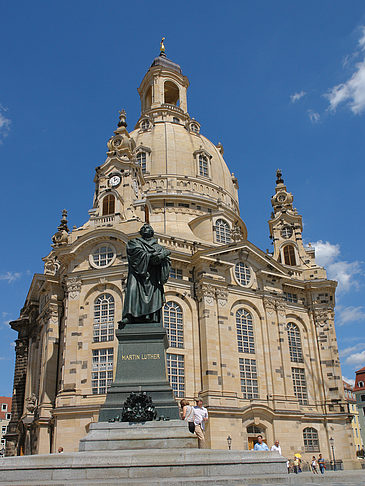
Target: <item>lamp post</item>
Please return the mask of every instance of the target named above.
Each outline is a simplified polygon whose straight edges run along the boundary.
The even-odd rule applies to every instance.
[[[333,470],[336,470],[336,466],[334,450],[334,439],[331,437],[329,440],[330,445],[331,447],[333,459]]]
[[[231,450],[232,440],[231,436],[229,435],[227,438],[228,449]]]

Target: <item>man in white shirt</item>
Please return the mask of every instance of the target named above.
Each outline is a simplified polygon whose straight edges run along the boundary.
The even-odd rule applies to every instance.
[[[277,439],[274,443],[274,445],[272,445],[271,450],[271,451],[275,451],[279,452],[280,455],[282,455],[281,450],[281,445],[280,447],[279,442]]]
[[[199,448],[205,448],[205,437],[204,435],[205,423],[208,419],[208,413],[207,409],[203,405],[203,401],[200,399],[198,399],[194,408],[194,415],[195,433],[198,438],[198,444]]]

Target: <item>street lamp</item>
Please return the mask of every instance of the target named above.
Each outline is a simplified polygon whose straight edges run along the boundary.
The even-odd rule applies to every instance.
[[[334,439],[331,437],[329,440],[330,445],[332,450],[333,462],[333,466],[334,464],[333,470],[336,470],[336,466],[334,450]]]
[[[227,438],[228,449],[231,450],[232,440],[231,436],[229,435]]]

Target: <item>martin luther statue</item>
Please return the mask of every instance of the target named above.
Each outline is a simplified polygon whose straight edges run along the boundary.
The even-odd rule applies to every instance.
[[[126,323],[143,322],[160,322],[161,318],[161,309],[165,300],[163,286],[168,281],[171,264],[169,256],[171,252],[167,249],[157,243],[157,241],[154,237],[154,230],[149,224],[145,223],[140,230],[141,237],[130,240],[127,245],[128,269],[128,276],[122,318],[119,324],[122,329]]]

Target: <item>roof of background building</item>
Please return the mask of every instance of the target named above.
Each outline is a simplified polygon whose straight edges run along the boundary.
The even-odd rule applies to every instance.
[[[363,367],[355,372],[356,374],[355,386],[354,386],[353,390],[356,391],[365,390],[365,367]],[[359,386],[359,383],[362,382],[362,386]]]

